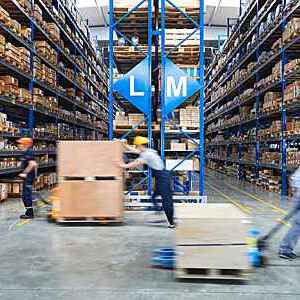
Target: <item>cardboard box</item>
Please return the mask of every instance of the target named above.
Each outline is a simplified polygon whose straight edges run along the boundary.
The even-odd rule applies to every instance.
[[[177,171],[194,171],[193,160],[188,160],[182,161],[182,159],[167,159],[166,162],[166,168],[167,170],[171,170],[176,166],[178,166],[174,169]]]
[[[61,141],[58,145],[58,172],[59,176],[82,177],[96,176],[103,177],[118,177],[122,176],[122,171],[119,165],[122,161],[123,147],[122,143],[118,141]]]
[[[185,151],[186,149],[186,144],[184,143],[171,143],[170,146],[171,150],[176,151]]]
[[[122,218],[123,214],[123,184],[122,180],[98,180],[96,181],[65,181],[60,183],[59,190],[59,197],[60,201],[59,214],[60,217],[101,217]]]
[[[212,244],[233,244],[246,243],[246,238],[249,227],[249,224],[246,219],[241,219],[240,221],[236,219],[225,218],[221,218],[213,219],[207,218],[205,221],[205,226],[202,225],[202,222],[197,219],[181,219],[178,222],[178,228],[176,231],[176,245],[197,245],[201,244],[205,245]],[[200,226],[199,221],[201,224]]]
[[[3,201],[7,199],[8,197],[8,184],[4,183],[0,183],[0,201]]]
[[[191,140],[187,140],[187,149],[190,150],[197,150],[199,147],[197,143],[201,142],[198,140],[193,140],[196,142],[194,142]]]
[[[241,210],[232,204],[217,203],[180,205],[176,207],[176,216],[178,220],[178,224],[176,232],[176,254],[177,252],[176,264],[177,270],[176,275],[180,278],[227,278],[222,274],[222,270],[238,270],[241,277],[244,271],[251,270],[247,255],[248,251],[247,238],[251,223],[249,217],[244,214]],[[210,270],[220,270],[220,272],[210,272]],[[232,275],[233,278],[239,279],[237,275]],[[205,270],[206,274],[201,273],[201,270]],[[194,270],[193,275],[188,271]]]

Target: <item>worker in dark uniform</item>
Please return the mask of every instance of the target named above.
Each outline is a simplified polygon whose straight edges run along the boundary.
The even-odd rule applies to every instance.
[[[158,206],[157,204],[156,197],[160,195],[162,198],[162,205],[168,221],[169,223],[169,228],[175,228],[174,219],[174,211],[172,194],[171,183],[171,176],[169,171],[165,170],[163,161],[155,150],[147,148],[148,140],[146,137],[137,136],[134,140],[135,148],[129,146],[125,143],[127,150],[134,153],[139,154],[139,158],[127,164],[123,163],[121,165],[122,168],[127,169],[131,169],[140,167],[146,165],[152,170],[152,174],[155,179],[155,190],[152,196],[152,201],[155,209],[158,210]]]
[[[36,177],[37,169],[37,164],[34,158],[32,147],[33,145],[33,140],[30,138],[22,138],[17,141],[20,150],[24,151],[21,161],[22,161],[21,167],[23,171],[18,176],[24,180],[23,184],[22,199],[26,210],[24,215],[19,216],[22,219],[32,219],[34,216],[32,202],[32,189],[33,183]]]

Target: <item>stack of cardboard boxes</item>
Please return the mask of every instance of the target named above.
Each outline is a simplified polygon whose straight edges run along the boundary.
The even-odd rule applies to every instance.
[[[269,191],[275,192],[279,192],[280,190],[281,179],[279,175],[277,174],[276,174],[274,170],[266,169],[264,170],[260,170],[259,173],[259,177],[256,181],[256,184],[261,187]]]
[[[2,58],[5,54],[5,49],[6,41],[5,36],[1,35],[0,36],[0,57]]]
[[[250,267],[247,255],[248,251],[247,239],[250,220],[244,213],[232,204],[215,204],[196,205],[181,205],[176,208],[176,216],[178,220],[178,226],[176,232],[176,274],[177,278],[192,278],[215,279],[246,279],[250,269]]]
[[[281,93],[273,92],[267,92],[264,97],[263,107],[262,108],[262,112],[266,113],[274,111],[279,110],[281,103]]]
[[[290,84],[285,88],[284,93],[284,101],[286,105],[287,105],[294,102],[300,102],[300,81],[296,81],[291,84]]]
[[[60,41],[60,30],[56,24],[54,23],[47,23],[46,28],[46,29],[49,34],[51,39],[55,42],[59,43]]]
[[[15,66],[17,68],[26,73],[30,73],[30,51],[23,47],[16,47],[10,43],[6,43],[5,48],[5,53],[4,58],[6,62],[10,64]]]
[[[180,109],[179,114],[180,127],[189,128],[199,128],[199,107],[198,107],[189,106],[184,109]]]
[[[129,125],[134,126],[132,127],[139,125],[145,125],[144,118],[145,118],[143,114],[134,113],[130,113],[129,115],[128,113],[128,117]]]
[[[1,76],[0,77],[0,95],[5,96],[18,97],[19,94],[18,79],[15,78],[9,75],[3,75]]]
[[[122,171],[118,165],[122,159],[123,145],[119,142],[97,141],[68,141],[64,142],[60,142],[58,146],[58,163],[59,185],[59,196],[60,200],[59,219],[78,218],[107,218],[113,220],[121,221],[123,214],[123,186]],[[84,163],[81,161],[84,156]]]
[[[297,35],[300,31],[300,18],[292,18],[288,23],[284,31],[283,36],[283,42],[286,43],[288,42]]]
[[[41,56],[47,60],[51,63],[55,65],[57,64],[57,54],[55,50],[45,41],[35,41],[34,43],[37,53]]]

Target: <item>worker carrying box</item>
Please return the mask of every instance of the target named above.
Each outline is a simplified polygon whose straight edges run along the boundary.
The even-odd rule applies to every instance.
[[[160,195],[162,198],[162,205],[169,223],[169,228],[175,228],[173,215],[174,211],[172,194],[171,183],[171,173],[165,169],[163,161],[155,150],[147,148],[148,140],[147,138],[141,136],[137,136],[134,140],[134,144],[136,145],[136,148],[132,148],[125,143],[124,144],[128,151],[134,153],[139,154],[139,158],[127,164],[123,163],[120,166],[125,169],[131,169],[140,167],[146,165],[150,168],[155,179],[155,190],[152,195],[152,200],[155,210],[158,210],[158,206],[157,204],[156,197]]]

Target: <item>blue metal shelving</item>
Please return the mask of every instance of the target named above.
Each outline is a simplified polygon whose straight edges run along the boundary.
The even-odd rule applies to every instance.
[[[101,72],[106,72],[105,66],[96,54],[89,40],[89,33],[86,24],[82,30],[78,23],[78,17],[76,20],[63,0],[53,0],[51,6],[46,5],[42,0],[30,0],[31,10],[37,5],[43,10],[43,19],[56,25],[60,31],[60,37],[71,50],[71,54],[66,52],[59,43],[54,42],[47,32],[37,21],[32,14],[26,11],[17,0],[9,0],[10,4],[7,8],[10,13],[12,18],[16,18],[22,25],[31,28],[31,37],[27,40],[19,36],[0,21],[0,31],[13,45],[24,47],[30,52],[30,73],[26,73],[0,58],[0,67],[13,76],[19,79],[23,87],[28,88],[32,98],[31,104],[27,105],[16,102],[14,98],[5,96],[0,96],[0,105],[3,111],[9,115],[10,119],[18,121],[20,120],[25,121],[27,127],[22,129],[18,135],[8,134],[1,134],[1,138],[14,139],[19,138],[26,130],[26,135],[30,135],[37,140],[51,142],[55,142],[54,138],[45,137],[34,134],[33,130],[36,124],[46,121],[56,125],[60,122],[70,125],[73,129],[80,130],[80,136],[87,135],[93,132],[95,139],[107,135],[107,131],[99,130],[93,125],[87,122],[76,119],[69,119],[54,112],[48,111],[46,109],[33,105],[33,89],[37,87],[44,91],[46,95],[53,96],[58,100],[60,106],[73,113],[77,110],[95,117],[98,121],[102,118],[97,110],[91,109],[88,103],[94,102],[104,115],[108,113],[108,98],[104,90],[108,87],[105,76]],[[79,103],[75,98],[71,98],[67,96],[59,90],[41,81],[34,78],[34,57],[40,58],[41,62],[56,72],[57,82],[64,87],[72,87],[76,91],[83,93],[85,103]],[[82,86],[73,79],[67,77],[58,65],[54,65],[36,51],[34,44],[34,40],[43,40],[48,42],[56,52],[63,63],[74,70],[75,74],[83,74],[86,82],[96,91],[92,94],[89,89]],[[76,39],[70,36],[64,28],[64,24],[62,24],[56,16],[58,11],[63,11],[66,18],[66,22],[73,31],[76,32]],[[84,60],[88,66],[87,70],[82,69],[74,58],[79,54]],[[54,151],[39,151],[35,153],[39,155],[45,154],[54,155]],[[42,168],[55,166],[54,162],[42,166]],[[1,170],[1,176],[6,174],[6,170]],[[14,170],[10,169],[7,174],[13,174]],[[0,152],[1,157],[8,153],[4,152]],[[8,154],[12,156],[18,153],[12,152]],[[81,38],[82,44],[78,42],[77,38]],[[76,4],[72,3],[72,7]]]
[[[281,76],[279,80],[257,91],[245,102],[235,104],[207,119],[205,123],[207,125],[214,122],[220,118],[233,113],[238,107],[253,103],[255,106],[255,119],[228,126],[221,128],[216,128],[206,132],[207,137],[219,132],[227,130],[230,134],[235,134],[242,131],[253,121],[256,127],[254,146],[255,144],[256,159],[252,164],[256,171],[256,177],[261,168],[271,169],[280,171],[282,180],[281,189],[282,195],[286,195],[288,191],[287,176],[293,170],[287,166],[287,143],[292,140],[297,139],[297,136],[285,138],[287,118],[288,113],[299,111],[299,107],[286,106],[284,99],[284,91],[290,76],[284,75],[284,70],[289,58],[290,49],[296,45],[299,46],[300,36],[299,35],[284,45],[268,59],[261,64],[257,64],[257,67],[244,79],[236,86],[214,101],[208,101],[205,110],[206,115],[221,104],[233,99],[235,95],[239,95],[251,83],[257,82],[265,77],[264,76],[276,62],[281,62]],[[235,31],[228,39],[223,50],[226,53],[233,44],[235,38],[239,35],[243,34],[243,38],[227,58],[225,63],[213,74],[213,70],[216,65],[216,61],[208,68],[206,76],[207,81],[206,90],[208,94],[210,89],[222,73],[224,74],[218,86],[221,86],[233,77],[235,72],[245,67],[249,61],[253,61],[258,62],[261,53],[270,47],[270,42],[275,40],[281,36],[286,27],[287,21],[294,16],[299,16],[300,10],[300,5],[299,1],[292,1],[276,0],[265,2],[257,0],[251,4],[248,10],[239,21]],[[269,91],[280,91],[282,95],[281,107],[279,111],[262,114],[260,112],[260,107],[264,94]],[[262,146],[266,145],[279,142],[281,149],[281,161],[279,165],[273,164],[266,164],[260,163],[261,158]],[[270,138],[264,141],[258,139],[258,131],[270,120],[277,119],[281,118],[281,137],[277,138]],[[278,17],[279,21],[269,24],[268,30],[261,36],[260,27],[261,23],[266,21],[268,14],[275,9],[281,5],[282,9]],[[251,40],[254,32],[258,39],[248,52],[244,53],[243,50],[244,46]],[[243,27],[250,23],[251,16],[256,19],[251,28],[246,31],[240,32]],[[211,149],[229,144],[225,142],[223,143],[213,143],[207,146]],[[231,162],[227,158],[207,157],[210,159]],[[239,53],[239,59],[229,67],[232,60]],[[240,158],[239,152],[239,160],[235,161],[242,168],[243,162]],[[265,3],[270,4],[263,10],[261,9]]]
[[[182,136],[194,140],[199,137],[198,149],[194,151],[184,151],[185,157],[174,169],[186,160],[195,156],[199,158],[199,163],[200,167],[199,174],[199,195],[204,197],[204,98],[204,0],[199,0],[199,20],[195,20],[187,13],[170,0],[155,0],[153,6],[157,11],[155,17],[160,16],[160,23],[157,18],[156,24],[152,24],[152,0],[149,0],[148,5],[147,52],[149,76],[150,80],[147,95],[144,100],[149,102],[152,108],[146,116],[147,122],[147,135],[149,139],[149,147],[153,146],[152,142],[154,136],[159,143],[162,160],[165,160],[166,145],[165,140],[171,136],[176,137]],[[173,132],[166,131],[165,123],[169,116],[166,113],[166,69],[167,59],[170,54],[184,43],[189,37],[198,33],[200,37],[199,45],[200,49],[199,64],[200,90],[198,103],[200,115],[199,121],[199,125],[200,130],[192,133],[188,131],[178,130],[178,129]],[[114,33],[125,39],[127,43],[132,44],[125,34],[119,31],[117,26],[121,23],[126,23],[127,18],[147,1],[137,1],[137,4],[126,13],[118,20],[114,20],[114,0],[110,0],[109,5],[110,19],[109,46],[109,138],[113,140],[114,134],[113,126],[114,104],[114,69],[118,68],[118,64],[115,60],[114,51]],[[172,28],[168,22],[168,9],[166,5],[170,7],[191,23],[189,27],[194,29],[192,34],[190,34],[167,52],[165,42],[166,28]],[[153,79],[159,67],[160,69],[160,92],[159,99],[161,115],[160,132],[153,132],[152,124],[154,105],[152,107],[152,72],[154,72]],[[143,178],[142,182],[148,181],[148,194],[152,189],[151,174],[149,170],[147,177]],[[152,68],[152,45],[155,50],[154,64]],[[158,43],[158,37],[160,37],[161,44],[159,50]],[[130,134],[126,133],[123,137],[126,137]],[[137,128],[133,128],[130,132],[134,131]],[[135,30],[139,33],[139,27]],[[159,26],[154,31],[155,26]]]

